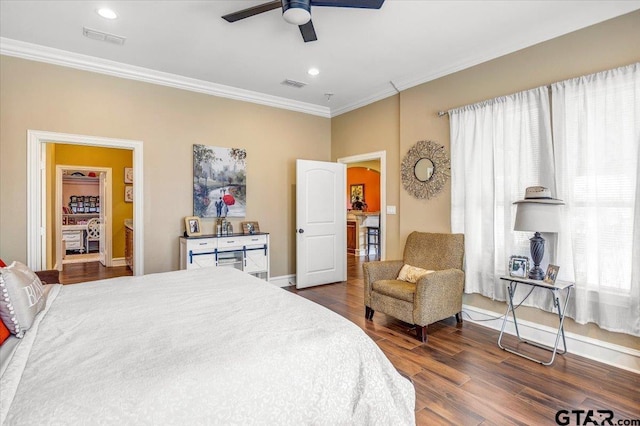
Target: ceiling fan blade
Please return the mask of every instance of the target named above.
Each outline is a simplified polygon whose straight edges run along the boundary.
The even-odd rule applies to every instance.
[[[281,0],[275,0],[270,2],[249,8],[222,16],[222,18],[229,22],[234,22],[259,14],[282,7]]]
[[[385,0],[311,0],[311,5],[314,6],[340,7],[357,8],[380,9]]]
[[[316,41],[317,39],[316,33],[313,24],[311,20],[309,20],[306,24],[300,25],[299,26],[300,31],[303,38],[305,42],[307,42]]]

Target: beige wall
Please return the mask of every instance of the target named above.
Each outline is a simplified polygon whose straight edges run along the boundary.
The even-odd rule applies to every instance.
[[[178,270],[178,238],[184,230],[183,218],[192,214],[192,144],[247,148],[247,220],[259,221],[261,230],[271,233],[271,261],[272,277],[295,273],[295,226],[294,209],[295,162],[297,158],[330,161],[330,119],[88,72],[4,56],[0,56],[0,255],[3,259],[26,261],[26,133],[28,129],[144,141],[144,173],[145,273]],[[202,231],[213,232],[213,222],[205,219]]]
[[[399,156],[399,104],[400,100],[399,96],[393,96],[349,113],[338,116],[332,119],[331,138],[331,156],[334,161],[340,158],[355,155],[380,151],[386,151],[387,171],[386,178],[387,182],[386,187],[387,205],[394,205],[398,206],[400,181],[399,164],[401,160]],[[387,237],[385,258],[396,258],[401,252],[398,237],[400,220],[398,215],[386,215],[387,223],[385,233]],[[385,214],[384,210],[381,214]]]
[[[443,193],[431,200],[416,200],[403,190],[399,181],[399,162],[413,144],[420,140],[433,140],[444,145],[449,153],[449,122],[447,117],[438,118],[437,112],[571,78],[640,61],[640,10],[633,13],[566,35],[401,92],[398,107],[396,97],[342,115],[333,119],[332,138],[332,158],[386,148],[391,153],[387,167],[389,180],[387,189],[390,199],[389,204],[398,204],[398,220],[392,222],[395,229],[389,228],[387,234],[390,258],[401,255],[400,251],[408,234],[414,230],[437,232],[450,232],[450,213],[451,191],[448,183]],[[571,321],[567,326],[568,331],[626,346],[640,348],[640,339],[616,333],[608,333],[592,325],[582,326]],[[504,314],[505,305],[478,295],[467,295],[465,303]],[[520,317],[544,324],[553,324],[553,315],[542,315],[536,310],[526,309]],[[381,129],[399,129],[397,134],[381,132]]]

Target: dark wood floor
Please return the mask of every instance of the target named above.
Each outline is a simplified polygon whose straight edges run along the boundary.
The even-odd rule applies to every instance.
[[[458,425],[555,425],[558,410],[567,410],[569,414],[558,419],[565,424],[600,424],[606,416],[596,410],[613,410],[613,425],[619,419],[640,419],[640,375],[569,354],[557,357],[553,365],[546,367],[506,352],[497,347],[498,332],[466,321],[458,328],[453,317],[430,326],[428,342],[422,344],[415,337],[415,331],[407,324],[377,312],[372,322],[364,319],[362,264],[357,257],[349,256],[349,278],[347,282],[291,291],[331,309],[361,327],[379,346],[398,370],[412,378],[416,391],[416,418],[419,425],[453,424]],[[581,414],[579,422],[572,410],[593,410],[593,422],[585,422],[586,414]]]
[[[123,276],[131,276],[132,272],[127,266],[111,267],[107,268],[100,264],[100,262],[87,262],[83,263],[71,263],[63,265],[63,270],[59,275],[60,284],[73,284],[87,281],[91,281]]]
[[[578,420],[572,410],[594,410],[592,419],[601,424],[604,417],[596,410],[613,410],[614,425],[618,419],[640,420],[640,375],[618,369],[571,354],[556,357],[555,363],[549,368],[498,349],[496,342],[498,335],[496,331],[467,322],[458,328],[453,317],[429,326],[428,343],[419,343],[410,325],[377,312],[372,322],[364,319],[362,260],[353,256],[348,256],[348,281],[300,290],[288,288],[292,292],[329,308],[360,326],[380,347],[397,369],[412,379],[416,390],[416,418],[419,425],[453,424],[458,425],[555,425],[558,410],[567,410],[572,417],[560,417],[560,421],[569,420],[568,425],[597,423],[585,422],[586,412]],[[66,265],[60,276],[63,283],[74,283],[131,274],[129,268],[104,268],[98,262]]]

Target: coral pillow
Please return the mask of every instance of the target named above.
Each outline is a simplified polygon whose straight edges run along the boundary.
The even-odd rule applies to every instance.
[[[9,330],[1,320],[0,323],[0,346],[10,335],[11,334]]]
[[[397,280],[406,281],[406,282],[415,283],[426,274],[429,274],[435,272],[432,270],[428,270],[421,268],[405,264],[400,271]]]
[[[10,335],[11,334],[9,330],[1,320],[0,321],[0,346]],[[4,260],[0,259],[0,267],[6,267],[6,264],[2,261]]]

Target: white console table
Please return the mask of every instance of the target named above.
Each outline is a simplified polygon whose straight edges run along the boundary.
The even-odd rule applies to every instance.
[[[209,235],[193,237],[180,237],[180,269],[195,269],[205,267],[233,267],[265,280],[269,281],[269,234],[265,233],[248,234],[236,234],[223,236]]]

